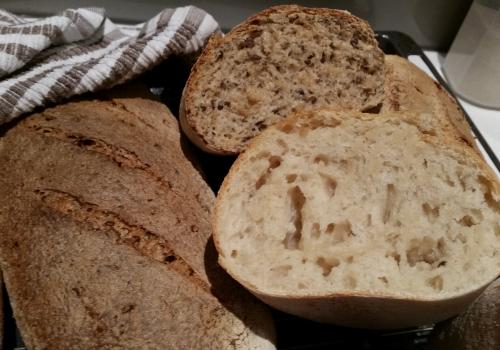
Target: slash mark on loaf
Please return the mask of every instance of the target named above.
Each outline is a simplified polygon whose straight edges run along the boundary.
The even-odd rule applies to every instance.
[[[71,133],[57,128],[35,125],[29,125],[27,128],[41,134],[64,142],[68,142],[96,153],[102,154],[110,159],[120,167],[124,166],[129,168],[143,171],[147,176],[160,184],[165,189],[172,190],[172,184],[156,174],[153,171],[148,163],[142,161],[136,153],[127,149],[110,144],[103,140],[95,137],[90,137],[77,133],[71,132]]]
[[[70,216],[73,220],[90,225],[94,230],[103,232],[111,238],[115,239],[116,243],[126,245],[132,248],[142,255],[167,265],[182,276],[198,286],[209,293],[209,287],[196,273],[182,257],[176,254],[165,239],[139,225],[134,225],[127,222],[117,214],[110,211],[100,209],[96,204],[86,202],[74,195],[62,191],[51,189],[38,189],[33,192],[47,207],[56,212]]]

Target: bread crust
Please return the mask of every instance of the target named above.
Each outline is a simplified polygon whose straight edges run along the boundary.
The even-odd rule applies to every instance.
[[[196,89],[200,89],[198,79],[199,75],[203,73],[203,68],[212,61],[215,50],[221,43],[230,41],[245,33],[252,22],[258,21],[266,18],[275,13],[284,14],[299,12],[310,14],[318,14],[326,16],[339,17],[347,23],[355,24],[364,30],[372,30],[368,22],[352,15],[347,11],[325,8],[310,8],[294,5],[282,5],[268,8],[252,16],[233,28],[230,32],[223,36],[219,34],[213,34],[210,38],[202,53],[192,68],[191,72],[182,95],[180,114],[180,120],[182,129],[192,142],[203,150],[209,153],[223,155],[235,155],[241,152],[239,149],[229,149],[215,146],[208,142],[202,132],[198,128],[196,119],[188,107],[193,105],[193,93]],[[376,107],[380,102],[365,107],[368,109]],[[374,47],[379,46],[373,38]]]
[[[214,232],[214,241],[219,254],[219,264],[235,279],[261,300],[279,310],[317,321],[355,327],[377,329],[392,329],[403,328],[433,323],[456,315],[477,298],[493,280],[499,276],[500,272],[483,283],[460,293],[443,295],[437,294],[433,297],[421,298],[410,295],[403,295],[396,293],[363,293],[354,291],[349,293],[343,292],[336,293],[312,294],[306,293],[302,296],[269,293],[260,289],[249,280],[233,271],[229,262],[229,257],[224,255],[223,240],[221,236],[221,229],[219,220],[222,203],[237,173],[242,172],[242,164],[247,161],[256,145],[262,143],[274,129],[295,128],[307,127],[309,119],[315,118],[316,111],[295,113],[284,121],[270,128],[253,139],[247,149],[236,160],[225,179],[218,193],[214,213],[212,217],[212,225]],[[433,144],[437,147],[445,147],[459,155],[465,159],[472,158],[477,160],[477,165],[491,182],[492,189],[496,194],[500,193],[500,185],[493,171],[474,150],[455,138],[447,136],[439,137],[427,134],[424,128],[420,136],[425,142]],[[361,114],[354,112],[340,112],[343,115],[350,114],[355,117],[365,120],[376,120],[380,115]],[[396,122],[400,120],[414,120],[417,116],[403,118],[397,113],[385,113]],[[340,114],[338,119],[324,120],[324,126],[335,125],[342,119]]]
[[[435,81],[419,68],[415,65],[403,57],[392,55],[385,55],[385,61],[386,65],[385,96],[381,111],[396,112],[400,111],[404,112],[421,113],[429,113],[433,116],[436,127],[438,133],[445,133],[459,141],[465,143],[474,148],[479,152],[472,132],[464,116],[456,102],[444,89],[439,83]]]
[[[230,280],[216,264],[216,255],[210,239],[211,231],[209,220],[214,197],[208,186],[183,154],[177,122],[163,104],[143,99],[112,99],[107,101],[84,101],[51,108],[23,120],[0,140],[0,160],[4,166],[0,171],[0,262],[16,321],[25,342],[30,349],[104,349],[119,348],[152,349],[179,348],[220,349],[232,348],[273,349],[274,328],[268,311]]]

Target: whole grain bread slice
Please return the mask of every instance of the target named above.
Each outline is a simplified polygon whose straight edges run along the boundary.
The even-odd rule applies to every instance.
[[[384,57],[368,23],[344,11],[322,8],[310,8],[288,5],[269,8],[249,18],[225,35],[212,37],[194,66],[184,91],[181,109],[181,124],[184,131],[193,142],[206,151],[221,154],[235,154],[241,152],[252,138],[267,127],[283,119],[293,111],[328,106],[340,109],[368,110],[378,106],[383,100],[384,70]]]
[[[392,55],[385,55],[386,70],[384,94],[384,101],[380,112],[409,112],[409,115],[417,117],[421,127],[427,132],[435,134],[446,135],[477,149],[473,134],[461,110],[455,101],[438,82],[434,80],[418,67],[403,57]],[[403,113],[404,117],[409,116]]]
[[[234,164],[217,197],[213,225],[220,264],[236,279],[262,300],[278,309],[317,321],[367,328],[401,328],[431,323],[457,314],[481,292],[500,273],[500,200],[498,180],[476,152],[459,141],[430,134],[411,121],[419,118],[386,113],[377,115],[348,111],[318,110],[293,116],[277,126],[269,128],[256,138]]]
[[[218,266],[211,236],[210,218],[214,195],[182,151],[177,121],[161,103],[136,98],[69,103],[32,115],[7,132],[0,142],[0,264],[18,327],[29,349],[273,349],[273,325],[268,311],[248,293],[237,286]]]

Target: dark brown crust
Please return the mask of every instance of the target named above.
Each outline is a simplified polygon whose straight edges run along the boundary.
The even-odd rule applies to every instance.
[[[277,129],[291,131],[303,128],[337,126],[347,117],[368,120],[385,118],[394,123],[406,123],[399,113],[386,113],[382,115],[365,114],[353,111],[347,112],[341,112],[330,110],[338,116],[324,121],[317,115],[324,110],[317,111],[299,112],[289,117],[282,122],[269,128],[252,140],[246,151],[239,155],[223,182],[217,196],[212,222],[214,240],[219,256],[219,263],[230,275],[261,300],[274,308],[306,318],[313,320],[337,324],[346,326],[377,329],[402,328],[437,322],[457,314],[473,301],[488,285],[491,281],[485,283],[463,293],[445,296],[437,296],[433,298],[419,298],[401,295],[396,293],[376,294],[354,292],[348,293],[327,293],[320,295],[306,295],[299,297],[283,294],[278,295],[266,293],[260,289],[249,280],[232,272],[231,267],[227,265],[223,247],[224,243],[220,238],[219,213],[229,187],[244,162],[251,157],[253,148],[258,144],[265,141],[269,134]],[[453,138],[447,137],[441,138],[427,134],[421,131],[422,140],[440,147],[445,147],[467,159],[475,159],[475,163],[480,167],[491,181],[491,185],[496,193],[500,193],[500,183],[496,180],[496,175],[476,152],[471,147],[464,147],[463,143]]]
[[[177,123],[163,104],[143,99],[116,99],[107,101],[83,101],[59,106],[31,116],[9,131],[0,141],[0,229],[0,263],[17,324],[28,347],[33,349],[196,348],[219,349],[257,346],[272,350],[273,330],[271,318],[265,309],[231,282],[217,266],[210,239],[211,231],[209,219],[214,195],[182,151]]]
[[[222,155],[231,155],[238,154],[238,151],[222,149],[216,148],[205,140],[203,135],[197,127],[196,122],[193,117],[189,112],[188,106],[192,105],[192,93],[196,88],[198,81],[198,75],[203,73],[203,68],[205,64],[212,61],[215,49],[222,43],[233,40],[233,39],[246,32],[253,22],[265,19],[274,13],[279,13],[288,14],[296,12],[301,12],[309,14],[321,14],[327,16],[341,17],[347,23],[357,24],[362,28],[372,31],[368,22],[352,15],[347,11],[325,8],[311,8],[294,5],[282,5],[268,8],[250,17],[235,27],[228,33],[224,36],[217,34],[213,34],[210,38],[202,53],[192,68],[191,72],[183,92],[180,111],[180,118],[182,129],[195,145],[210,153]],[[373,38],[373,46],[378,47],[377,41]]]

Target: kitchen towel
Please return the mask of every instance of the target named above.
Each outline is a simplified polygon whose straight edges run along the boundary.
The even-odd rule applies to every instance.
[[[171,55],[193,53],[200,49],[211,34],[219,30],[219,26],[212,16],[201,9],[191,6],[166,9],[147,22],[137,25],[117,25],[107,18],[103,9],[93,8],[70,9],[49,18],[30,18],[17,16],[0,9],[0,125],[45,104],[58,102],[71,96],[111,87],[132,79],[159,63]]]

